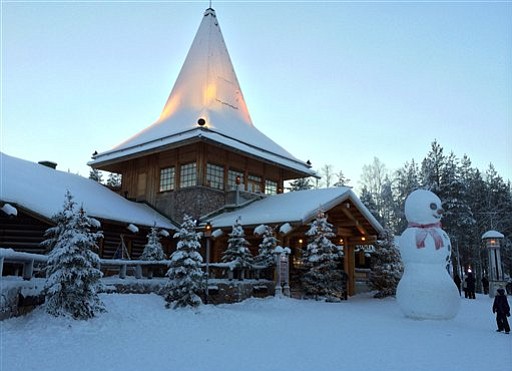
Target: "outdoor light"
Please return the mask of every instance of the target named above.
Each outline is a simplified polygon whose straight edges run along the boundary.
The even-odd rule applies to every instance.
[[[488,260],[489,282],[489,296],[494,297],[498,288],[505,287],[506,284],[502,266],[500,250],[500,245],[501,241],[505,236],[499,232],[494,230],[491,230],[484,233],[481,238],[484,244],[484,248],[487,250]]]
[[[211,237],[212,230],[212,226],[210,222],[207,222],[205,226],[205,232],[204,230],[205,237]]]
[[[204,118],[199,118],[197,122],[198,125],[202,127],[206,124],[206,122]]]

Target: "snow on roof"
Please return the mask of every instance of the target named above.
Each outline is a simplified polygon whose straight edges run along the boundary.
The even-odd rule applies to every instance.
[[[322,189],[306,190],[284,193],[266,197],[266,198],[256,201],[241,209],[219,215],[207,220],[216,228],[228,227],[233,226],[237,218],[241,218],[241,224],[245,226],[262,224],[283,223],[287,222],[304,224],[312,220],[319,210],[327,211],[339,204],[347,200],[351,200],[359,210],[377,231],[381,231],[382,227],[350,188],[344,187]]]
[[[211,140],[234,148],[309,175],[316,175],[305,162],[299,160],[254,127],[218,23],[214,9],[207,9],[175,84],[159,118],[154,124],[109,151],[95,155],[89,165],[100,165],[107,162],[162,146],[180,142],[187,138],[205,135],[201,128],[207,128]],[[202,126],[197,123],[199,119],[205,120]]]
[[[482,235],[481,239],[498,238],[504,238],[504,235],[501,233],[497,231],[493,230],[489,230]]]
[[[61,210],[64,203],[64,198],[66,190],[70,191],[78,205],[82,205],[88,214],[93,217],[114,221],[132,223],[137,225],[152,226],[156,223],[159,228],[177,229],[172,222],[145,204],[133,202],[128,200],[95,181],[73,174],[53,169],[49,167],[10,156],[0,152],[0,201],[15,204],[49,219]]]

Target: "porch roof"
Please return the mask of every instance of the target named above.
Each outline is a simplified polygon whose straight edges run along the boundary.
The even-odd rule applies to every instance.
[[[209,218],[205,218],[204,222],[210,222],[214,229],[231,227],[239,217],[243,226],[256,226],[262,224],[278,224],[289,223],[295,226],[306,224],[313,220],[320,210],[328,214],[336,207],[336,215],[344,214],[351,224],[360,230],[371,228],[376,235],[384,229],[350,188],[344,187],[297,191],[273,195],[253,202],[245,207]],[[357,210],[357,216],[353,210]]]

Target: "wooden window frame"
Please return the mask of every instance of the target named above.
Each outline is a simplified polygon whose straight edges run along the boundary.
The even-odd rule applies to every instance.
[[[189,162],[180,166],[180,189],[193,187],[197,185],[197,181],[198,177],[197,172],[197,162]]]
[[[215,189],[224,190],[224,182],[225,170],[223,166],[218,165],[211,163],[207,163],[206,168],[206,182],[207,186]]]
[[[159,188],[159,192],[164,192],[173,191],[175,188],[175,183],[176,171],[174,166],[169,166],[171,167],[162,168],[160,169]]]

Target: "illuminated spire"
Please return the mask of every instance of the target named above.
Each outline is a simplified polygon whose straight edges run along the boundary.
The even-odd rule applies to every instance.
[[[208,8],[205,12],[197,32],[172,90],[157,121],[153,124],[110,151],[98,154],[90,164],[100,164],[114,161],[115,159],[163,146],[176,146],[181,141],[201,138],[210,140],[235,149],[282,165],[308,175],[314,174],[309,165],[297,159],[254,127],[227,49],[214,9]]]
[[[187,56],[170,95],[159,118],[159,122],[163,122],[184,111],[189,111],[195,115],[191,117],[189,124],[195,125],[200,116],[206,120],[207,127],[220,129],[218,120],[222,120],[222,125],[235,121],[239,124],[252,125],[248,110],[218,23],[215,11],[210,8],[205,11],[204,16]]]

